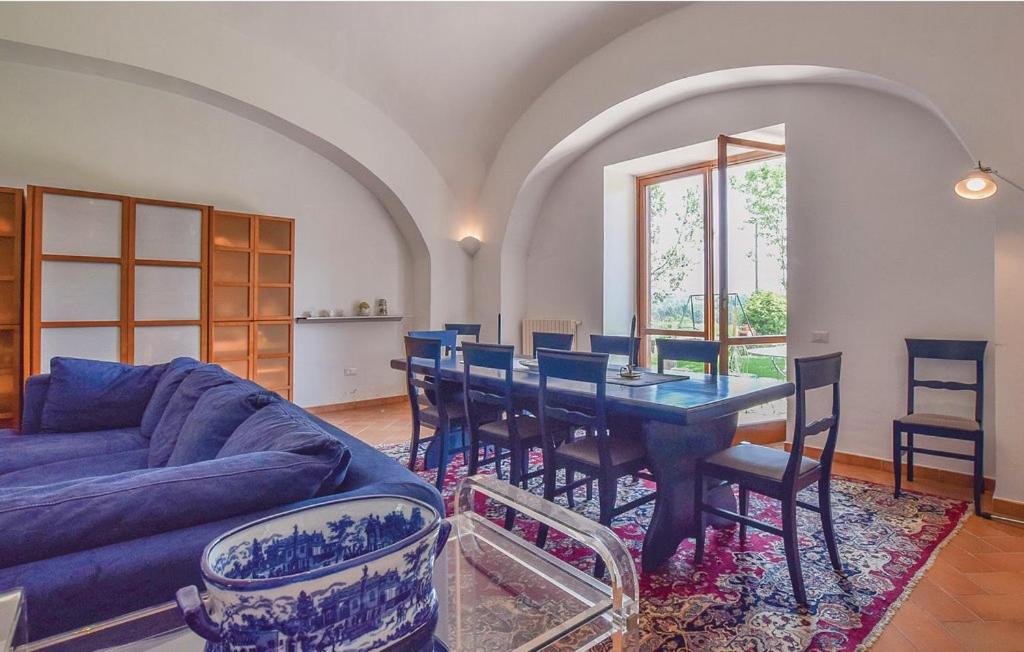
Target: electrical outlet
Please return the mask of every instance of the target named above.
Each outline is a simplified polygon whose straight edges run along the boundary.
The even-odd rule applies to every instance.
[[[812,332],[812,337],[811,341],[814,343],[829,343],[829,331],[825,330],[816,330]]]
[[[344,375],[347,376],[356,376],[357,374],[357,369],[355,368],[345,368],[344,371]]]

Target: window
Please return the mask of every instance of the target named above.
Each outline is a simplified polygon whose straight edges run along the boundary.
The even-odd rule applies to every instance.
[[[719,368],[725,373],[785,379],[786,356],[786,268],[787,264],[786,209],[786,166],[783,146],[722,137],[719,143],[721,158],[637,178],[638,255],[637,288],[640,335],[643,339],[641,364],[656,364],[655,340],[660,337],[719,339],[723,346]],[[762,408],[760,418],[784,418],[784,404]],[[701,373],[703,365],[679,362],[675,367]],[[718,183],[723,166],[727,183],[723,189]],[[729,156],[728,147],[740,147],[745,151]],[[726,261],[725,274],[721,272],[722,258]]]

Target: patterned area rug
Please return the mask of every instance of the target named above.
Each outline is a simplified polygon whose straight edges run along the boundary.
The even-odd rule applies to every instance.
[[[640,576],[642,650],[726,650],[733,651],[826,650],[860,650],[869,647],[948,538],[957,531],[969,512],[967,502],[907,491],[898,501],[886,486],[834,476],[832,501],[843,575],[832,572],[816,512],[798,509],[802,566],[810,607],[798,608],[794,601],[781,538],[749,528],[747,543],[741,546],[735,527],[708,531],[703,565],[693,567],[693,539],[682,542],[674,557],[655,573]],[[627,543],[639,570],[643,536],[654,506],[651,502],[614,520],[612,529]],[[546,550],[586,571],[592,570],[593,554],[552,532]],[[750,512],[754,518],[780,525],[778,503],[751,493]],[[467,472],[460,455],[450,463],[443,491],[449,512],[456,481]],[[621,481],[618,502],[625,502],[653,488],[653,483]],[[575,511],[597,520],[597,500],[586,501],[581,488],[577,493]],[[381,450],[406,465],[408,459],[408,445],[382,446]],[[537,524],[518,517],[515,530],[523,537],[533,541]],[[485,513],[497,523],[503,522],[504,509],[484,506]],[[816,487],[811,487],[802,500],[816,504]],[[432,483],[435,471],[419,471],[420,475]],[[535,452],[531,463],[540,465],[540,452]],[[539,483],[530,490],[541,494]],[[557,501],[566,507],[564,496]]]

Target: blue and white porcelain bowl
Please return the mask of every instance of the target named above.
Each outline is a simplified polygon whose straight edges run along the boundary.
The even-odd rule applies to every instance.
[[[220,536],[205,548],[200,565],[210,598],[205,606],[195,586],[180,589],[177,602],[188,625],[209,642],[206,650],[341,650],[357,652],[376,650],[431,650],[438,605],[432,582],[433,562],[448,536],[450,525],[428,504],[403,496],[378,495],[334,500],[254,521]]]

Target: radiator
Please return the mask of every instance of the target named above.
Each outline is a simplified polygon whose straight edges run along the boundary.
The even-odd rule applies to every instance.
[[[521,350],[524,355],[530,355],[533,350],[533,332],[569,333],[573,335],[573,350],[577,349],[578,330],[581,322],[577,320],[565,319],[525,319],[522,323],[522,337],[523,345]]]

